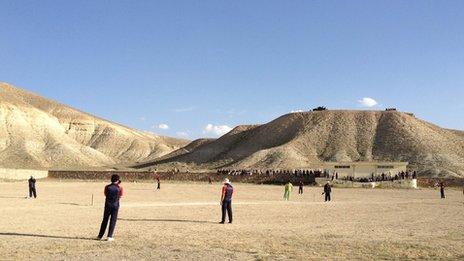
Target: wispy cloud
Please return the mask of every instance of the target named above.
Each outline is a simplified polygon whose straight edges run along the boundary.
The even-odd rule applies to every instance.
[[[169,125],[168,125],[164,123],[156,125],[155,124],[154,128],[162,129],[163,130],[168,130],[170,128]]]
[[[207,124],[205,127],[203,132],[206,134],[212,134],[217,136],[221,136],[227,133],[232,130],[232,128],[226,125],[219,125]]]
[[[363,107],[373,107],[379,104],[378,103],[375,99],[369,97],[365,97],[359,100],[358,101],[359,105]]]
[[[173,109],[174,112],[187,112],[192,111],[196,109],[196,107],[192,106],[191,107],[179,108]]]
[[[140,118],[139,116],[139,120],[143,122],[144,122],[146,121],[146,117],[145,116],[141,116]]]

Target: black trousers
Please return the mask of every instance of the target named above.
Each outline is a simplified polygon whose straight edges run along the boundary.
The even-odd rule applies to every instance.
[[[445,198],[445,194],[444,190],[440,190],[441,196],[441,198]]]
[[[299,187],[299,194],[303,194],[303,187]]]
[[[158,182],[157,185],[157,189],[160,189],[160,182]]]
[[[29,187],[29,197],[31,198],[33,195],[35,199],[37,197],[36,188],[34,187]]]
[[[232,223],[233,216],[232,215],[232,202],[230,201],[223,201],[222,204],[222,217],[221,222],[225,222],[226,215],[226,211],[227,212],[229,220],[229,223]]]
[[[109,206],[105,205],[104,213],[103,218],[101,225],[100,230],[98,237],[102,238],[108,225],[108,219],[110,222],[109,221],[108,237],[113,237],[113,234],[115,229],[118,213],[119,207]]]
[[[330,193],[325,193],[325,201],[331,201],[331,198]]]

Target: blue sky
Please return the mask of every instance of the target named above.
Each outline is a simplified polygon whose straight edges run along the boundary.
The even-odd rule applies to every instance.
[[[359,100],[368,97],[378,102],[372,108],[396,107],[400,110],[414,112],[417,116],[447,128],[464,129],[464,1],[192,1],[0,1],[0,81],[11,83],[93,114],[136,128],[166,135],[193,138],[217,135],[239,124],[263,123],[287,112],[324,105],[330,108],[362,109]]]

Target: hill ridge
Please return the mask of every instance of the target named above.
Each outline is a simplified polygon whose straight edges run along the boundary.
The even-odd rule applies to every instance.
[[[164,158],[162,162],[153,161],[151,167],[160,168],[257,168],[261,169],[282,168],[293,169],[307,167],[312,163],[323,161],[407,161],[424,175],[434,176],[441,175],[464,176],[464,132],[457,130],[448,130],[417,118],[412,113],[396,111],[364,110],[327,110],[290,113],[281,116],[265,124],[244,127],[240,132],[230,132],[215,140],[174,158]],[[238,126],[233,130],[242,128]]]
[[[186,145],[188,141],[184,140],[155,135],[118,124],[79,110],[12,85],[7,83],[0,83],[0,166],[15,168],[63,168],[102,167],[146,160],[159,157]]]

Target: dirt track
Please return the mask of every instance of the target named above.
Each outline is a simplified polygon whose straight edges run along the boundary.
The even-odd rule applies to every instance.
[[[438,191],[426,189],[414,191],[408,190],[334,189],[334,202],[322,203],[321,188],[306,188],[304,196],[299,196],[294,190],[291,203],[282,201],[282,187],[236,184],[236,196],[234,200],[235,224],[227,225],[216,224],[219,219],[219,185],[176,183],[162,184],[162,190],[156,192],[152,183],[123,184],[127,194],[123,201],[115,236],[116,241],[111,243],[92,240],[96,235],[101,221],[103,201],[102,189],[105,183],[38,181],[39,198],[35,200],[24,200],[27,188],[27,183],[0,183],[0,259],[104,259],[197,259],[216,260],[224,257],[230,259],[289,259],[328,258],[364,259],[429,258],[464,258],[464,199],[461,191],[448,190],[446,200],[438,199]],[[95,196],[95,205],[89,206],[92,192]]]

